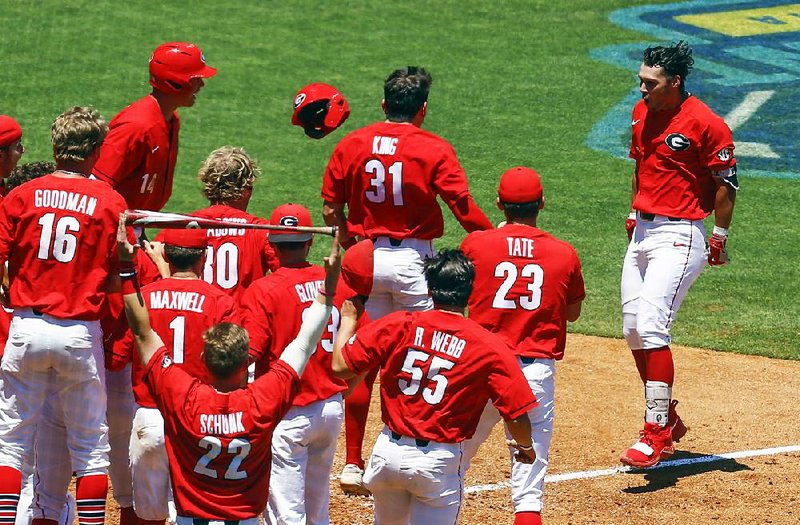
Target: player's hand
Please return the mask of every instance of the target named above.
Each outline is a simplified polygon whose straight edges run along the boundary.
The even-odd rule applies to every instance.
[[[636,226],[636,216],[635,212],[631,212],[626,220],[625,225],[626,230],[627,234],[629,240],[631,240]]]
[[[726,250],[727,235],[723,235],[718,233],[713,233],[708,242],[708,263],[712,266],[718,266],[726,264],[729,262],[729,257]]]
[[[359,296],[355,296],[344,301],[340,310],[341,318],[346,319],[355,320],[359,319],[364,312],[365,308],[364,302],[362,300]]]
[[[133,263],[135,256],[135,251],[139,248],[138,244],[131,244],[128,238],[126,226],[126,220],[127,212],[121,213],[116,236],[118,256],[121,263]]]
[[[530,464],[534,463],[536,459],[536,454],[531,444],[530,448],[525,447],[521,447],[514,439],[506,440],[506,444],[510,447],[516,449],[514,456],[517,461],[521,463]]]
[[[330,255],[324,258],[324,263],[326,274],[324,288],[327,294],[331,296],[336,292],[341,267],[340,244],[339,231],[338,227],[332,241]]]
[[[167,262],[164,255],[164,243],[159,241],[154,241],[142,240],[142,246],[145,252],[156,266],[162,278],[170,277],[171,273]]]

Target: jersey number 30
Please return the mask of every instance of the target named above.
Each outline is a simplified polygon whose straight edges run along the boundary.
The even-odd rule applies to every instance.
[[[519,277],[528,280],[527,289],[531,294],[527,296],[521,296],[517,299],[520,308],[531,311],[537,309],[541,304],[544,275],[542,267],[536,264],[526,264],[520,271],[516,265],[508,261],[503,261],[496,265],[494,272],[494,277],[503,278],[503,282],[497,291],[492,303],[492,308],[505,309],[517,309],[517,302],[507,297]]]

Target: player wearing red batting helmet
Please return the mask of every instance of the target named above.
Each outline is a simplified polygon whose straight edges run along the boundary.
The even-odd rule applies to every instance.
[[[197,95],[204,85],[204,79],[214,76],[217,70],[205,64],[204,54],[194,43],[172,42],[160,45],[154,51],[149,62],[151,93],[120,111],[110,123],[110,130],[101,150],[99,159],[93,171],[94,176],[111,184],[125,199],[129,208],[159,211],[164,207],[171,195],[179,144],[180,119],[176,110],[180,107],[194,106]],[[130,372],[123,370],[108,373],[109,399],[113,393],[125,393],[121,396],[114,395],[116,408],[110,411],[108,420],[112,440],[111,471],[114,496],[122,509],[122,525],[131,525],[135,519],[132,509],[131,481],[128,472],[128,443],[135,406],[130,387]],[[124,333],[124,327],[113,327],[115,333]]]
[[[153,53],[149,62],[151,94],[125,108],[111,121],[109,133],[93,173],[97,177],[110,183],[126,199],[129,208],[160,211],[171,196],[174,169],[178,151],[178,139],[180,124],[177,108],[194,106],[197,95],[204,85],[204,80],[215,75],[218,70],[207,65],[203,53],[195,44],[183,42],[172,42],[159,45]]]
[[[12,172],[25,151],[21,141],[22,137],[22,129],[15,119],[7,115],[0,115],[0,180],[5,180]],[[5,189],[0,194],[0,200],[5,193]]]
[[[292,125],[304,127],[305,134],[311,138],[318,139],[323,138],[343,124],[351,114],[347,100],[334,86],[322,83],[313,83],[302,88],[296,95],[294,99],[294,109],[292,117]]]
[[[566,323],[577,321],[585,293],[580,261],[572,246],[537,227],[537,218],[544,205],[544,194],[540,178],[536,172],[526,167],[516,167],[505,172],[500,179],[497,201],[498,207],[505,213],[506,225],[496,229],[470,233],[460,247],[475,265],[475,286],[469,301],[469,317],[485,328],[501,337],[512,350],[529,386],[540,403],[528,412],[537,461],[531,464],[522,463],[512,458],[511,488],[515,514],[514,525],[540,525],[544,488],[555,410],[555,362],[563,358],[566,341]],[[465,456],[469,462],[502,417],[495,408],[487,405],[474,436],[465,445]]]

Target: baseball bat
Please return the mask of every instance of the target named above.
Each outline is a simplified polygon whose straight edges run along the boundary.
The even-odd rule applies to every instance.
[[[217,219],[202,218],[183,214],[158,212],[142,210],[126,210],[126,225],[167,229],[190,229],[194,228],[205,229],[244,229],[267,230],[319,234],[335,236],[336,227],[326,227],[290,226],[280,225],[230,222]]]

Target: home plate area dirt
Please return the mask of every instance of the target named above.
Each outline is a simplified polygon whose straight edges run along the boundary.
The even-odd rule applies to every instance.
[[[634,442],[642,425],[643,403],[642,386],[625,341],[570,334],[565,359],[557,365],[557,407],[543,520],[547,525],[774,524],[800,524],[800,426],[797,421],[798,378],[800,363],[675,346],[676,378],[673,396],[680,401],[679,411],[689,430],[664,468],[645,471],[624,471],[617,457]],[[460,523],[501,525],[514,523],[509,487],[510,463],[501,425],[480,450],[467,476],[466,485],[480,490],[467,494]],[[372,503],[369,498],[343,495],[336,480],[331,480],[331,515],[332,525],[372,524]],[[374,393],[364,452],[367,458],[381,426],[378,393]],[[333,471],[337,475],[343,466],[344,439],[342,435]],[[116,505],[110,502],[108,523],[118,524]]]

